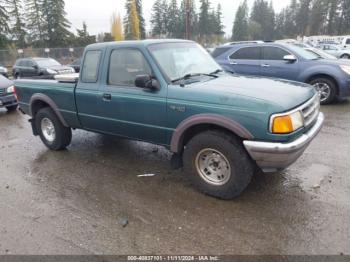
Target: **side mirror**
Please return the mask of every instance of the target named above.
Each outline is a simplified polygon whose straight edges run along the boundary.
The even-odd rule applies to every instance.
[[[137,75],[135,81],[135,86],[141,88],[153,90],[159,90],[160,88],[159,82],[151,76],[149,75]]]
[[[297,59],[294,55],[287,55],[283,57],[284,61],[286,61],[290,63],[293,63],[298,60]]]
[[[37,69],[35,70],[39,69],[38,65],[33,65],[32,68]]]

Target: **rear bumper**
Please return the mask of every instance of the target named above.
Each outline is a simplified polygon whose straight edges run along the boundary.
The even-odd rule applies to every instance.
[[[244,145],[246,149],[250,155],[256,162],[259,167],[265,172],[275,172],[286,168],[295,162],[303,153],[310,143],[317,135],[320,131],[323,125],[324,121],[324,115],[320,113],[316,122],[312,128],[306,133],[293,142],[287,143],[262,142],[254,141],[244,141]]]
[[[3,107],[7,107],[17,105],[18,103],[16,99],[15,95],[11,94],[10,95],[2,96],[0,96],[0,108]]]

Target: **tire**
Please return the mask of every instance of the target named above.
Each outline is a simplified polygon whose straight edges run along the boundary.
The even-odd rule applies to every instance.
[[[239,196],[246,188],[249,184],[254,173],[255,167],[254,163],[249,156],[240,140],[233,136],[227,133],[213,130],[204,132],[197,135],[189,141],[185,148],[183,156],[184,170],[188,175],[193,185],[200,191],[211,196],[222,199],[229,200]],[[212,173],[206,176],[205,173]],[[207,167],[205,172],[204,167]],[[214,163],[218,161],[219,163]]]
[[[51,150],[57,151],[65,149],[71,142],[72,137],[72,133],[70,128],[64,126],[58,118],[52,109],[48,107],[46,107],[39,110],[34,119],[35,127],[43,143]]]
[[[341,56],[341,59],[350,59],[350,55],[349,54],[345,54]]]
[[[324,78],[320,77],[322,78],[316,78],[310,81],[309,84],[315,87],[316,89],[319,93],[321,97],[321,104],[325,105],[334,102],[336,95],[336,89],[337,91],[336,83],[332,80],[328,78]]]
[[[17,110],[18,106],[19,105],[12,105],[14,106],[9,106],[5,108],[10,112],[14,112],[13,111]]]
[[[18,79],[20,75],[18,74],[20,73],[15,73],[14,75],[14,79]]]

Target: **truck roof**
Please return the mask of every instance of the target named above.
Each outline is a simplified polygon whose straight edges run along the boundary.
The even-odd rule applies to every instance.
[[[99,43],[93,44],[86,47],[86,49],[92,49],[99,48],[99,49],[108,47],[113,46],[148,46],[153,44],[166,43],[177,43],[181,42],[188,43],[194,42],[192,41],[180,39],[148,39],[146,40],[124,41],[118,41]]]

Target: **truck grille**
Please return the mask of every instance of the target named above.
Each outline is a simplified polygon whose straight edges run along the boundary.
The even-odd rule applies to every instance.
[[[57,73],[62,74],[69,74],[73,72],[70,70],[61,70]]]
[[[4,95],[6,92],[6,90],[4,89],[0,89],[0,95]]]
[[[305,127],[307,127],[315,121],[319,114],[320,110],[320,99],[318,94],[311,99],[303,105],[301,107],[301,111],[303,115],[304,119]]]

